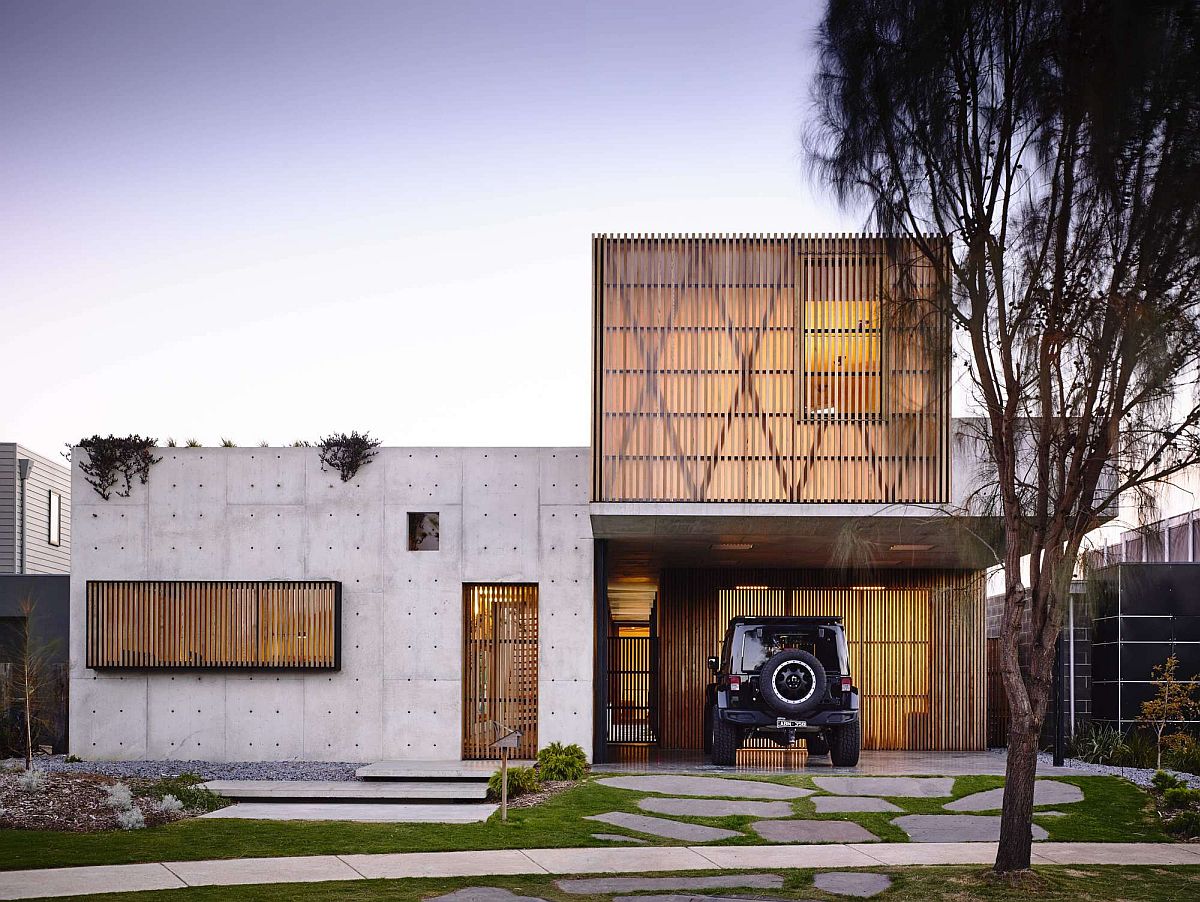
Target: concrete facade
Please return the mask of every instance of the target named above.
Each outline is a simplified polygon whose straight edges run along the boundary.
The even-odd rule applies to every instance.
[[[75,538],[71,582],[71,752],[87,758],[187,758],[211,760],[306,760],[458,759],[462,752],[463,584],[531,582],[539,585],[539,745],[558,740],[591,749],[593,658],[593,546],[588,505],[589,454],[587,448],[384,448],[347,484],[334,472],[323,472],[315,448],[163,448],[146,486],[136,485],[130,497],[104,501],[73,471]],[[95,671],[85,668],[85,591],[92,579],[265,580],[333,579],[342,582],[342,666],[340,672],[197,672]],[[440,551],[407,551],[408,513],[440,513]]]

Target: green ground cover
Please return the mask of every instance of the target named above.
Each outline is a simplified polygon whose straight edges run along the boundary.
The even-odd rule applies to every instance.
[[[262,821],[230,819],[189,819],[162,826],[127,832],[117,831],[87,834],[43,831],[0,830],[0,870],[83,865],[298,855],[523,848],[610,846],[614,843],[593,839],[593,832],[624,833],[620,828],[583,819],[586,815],[617,811],[642,813],[636,803],[645,794],[602,786],[593,778],[532,808],[512,810],[507,824],[495,816],[486,823],[462,825]],[[1168,842],[1146,793],[1125,781],[1110,777],[1071,777],[1085,792],[1084,802],[1054,807],[1065,815],[1039,820],[1054,841]],[[862,813],[815,815],[810,799],[793,802],[797,817],[854,820],[886,841],[907,841],[906,835],[888,822],[899,814]],[[762,842],[748,827],[756,818],[738,816],[717,818],[672,817],[676,819],[748,832],[718,845],[754,845]],[[1001,777],[975,776],[956,779],[954,798],[1003,785]],[[940,806],[950,799],[892,798],[903,813],[945,813]],[[814,789],[809,775],[783,775],[760,778]],[[630,833],[657,845],[687,845]]]
[[[998,881],[980,867],[926,867],[869,869],[890,876],[894,885],[876,898],[882,902],[962,900],[982,899],[997,902],[1027,902],[1031,899],[1096,902],[1120,899],[1136,902],[1200,897],[1200,867],[1110,866],[1038,867],[1033,875],[1010,881]],[[568,895],[554,887],[554,876],[533,875],[484,877],[361,881],[354,882],[211,887],[76,897],[91,902],[260,902],[284,898],[304,902],[334,898],[348,902],[415,902],[468,886],[502,886],[519,895],[539,897],[550,902],[609,902],[609,895]],[[814,900],[846,899],[822,892],[813,886],[813,870],[774,870],[786,876],[784,890],[759,891],[774,898]],[[729,894],[729,890],[689,891],[697,895]]]

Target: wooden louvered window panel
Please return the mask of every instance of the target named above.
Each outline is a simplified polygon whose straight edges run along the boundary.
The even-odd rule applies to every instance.
[[[521,730],[522,738],[512,757],[527,759],[536,757],[538,746],[538,587],[534,584],[464,584],[463,759],[498,759],[501,753],[491,745],[509,730]]]
[[[87,667],[97,669],[130,668],[139,669],[338,669],[340,665],[340,583],[332,581],[274,582],[241,581],[87,581],[86,646]]]

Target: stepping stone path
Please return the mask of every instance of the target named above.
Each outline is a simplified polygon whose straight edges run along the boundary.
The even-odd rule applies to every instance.
[[[837,895],[867,898],[883,892],[891,887],[891,880],[887,875],[868,872],[850,872],[836,873],[819,873],[814,876],[814,884],[816,888]]]
[[[742,887],[764,889],[782,889],[783,877],[773,874],[732,874],[727,875],[680,877],[607,877],[557,880],[555,884],[561,891],[573,894],[613,894],[627,892],[648,892],[656,890],[685,890]]]
[[[425,900],[425,902],[545,902],[538,897],[519,896],[506,889],[495,887],[466,887],[444,895]]]
[[[782,801],[741,801],[695,798],[671,798],[651,797],[639,800],[638,805],[641,809],[661,814],[703,817],[721,817],[733,815],[746,815],[765,818],[790,818],[794,813],[790,803]]]
[[[644,776],[620,776],[601,779],[597,781],[599,785],[641,792],[648,792],[666,795],[694,796],[716,798],[773,799],[795,799],[810,795],[812,790],[780,784],[755,781],[672,775],[648,775]]]
[[[814,778],[814,783],[821,789],[834,795],[853,796],[908,797],[933,798],[952,795],[954,779],[946,777],[856,777],[820,776]]]
[[[623,896],[613,897],[613,902],[798,902],[798,900],[787,900],[758,895],[754,896],[689,895],[681,894],[651,894],[649,895]]]
[[[735,831],[624,812],[611,812],[606,814],[587,816],[586,819],[611,824],[654,836],[693,842],[709,842],[743,835]]]
[[[903,810],[885,799],[870,797],[817,796],[812,799],[817,813],[866,812],[898,812]]]
[[[645,844],[649,841],[639,838],[621,834],[601,833],[593,833],[592,838],[600,840],[619,842],[625,842],[637,844]]]
[[[852,821],[824,820],[779,820],[777,821],[759,821],[751,825],[756,832],[765,839],[772,842],[789,843],[857,842],[876,842],[878,838],[860,825]]]
[[[914,842],[994,842],[999,840],[1001,819],[999,815],[921,815],[913,814],[896,818],[891,822],[901,828]],[[1048,835],[1045,829],[1035,823],[1031,828],[1034,840],[1045,840]]]
[[[1082,791],[1077,785],[1051,780],[1037,780],[1035,784],[1034,805],[1053,805],[1077,803],[1085,799]],[[1003,788],[998,788],[969,795],[945,804],[943,808],[953,811],[981,811],[1000,810],[1002,806]]]

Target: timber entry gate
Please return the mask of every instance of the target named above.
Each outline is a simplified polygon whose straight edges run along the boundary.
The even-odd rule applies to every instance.
[[[657,671],[657,641],[649,626],[620,626],[608,637],[607,700],[607,741],[612,744],[648,745],[656,743],[658,738],[656,677]]]
[[[538,588],[536,584],[469,584],[464,586],[464,642],[463,759],[499,759],[501,752],[490,745],[505,732],[502,728],[521,730],[521,743],[511,756],[529,760],[537,754],[538,687]]]

